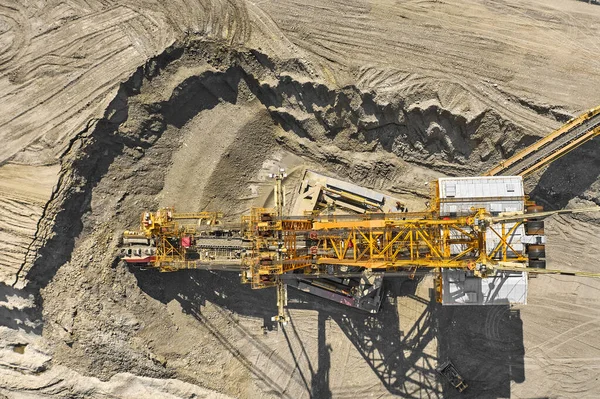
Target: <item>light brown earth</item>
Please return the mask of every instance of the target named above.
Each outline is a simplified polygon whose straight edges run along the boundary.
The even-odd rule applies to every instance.
[[[240,286],[236,274],[195,271],[165,274],[130,269],[114,260],[119,232],[135,226],[140,211],[170,204],[184,210],[221,209],[234,221],[252,206],[271,202],[267,173],[282,165],[289,171],[288,195],[306,167],[400,196],[414,210],[425,205],[429,192],[425,183],[441,175],[476,175],[555,128],[570,117],[600,103],[599,6],[576,0],[490,1],[241,1],[76,0],[0,2],[0,397],[242,397],[458,397],[456,393],[435,375],[434,367],[450,357],[471,385],[465,397],[484,398],[596,397],[600,396],[599,280],[561,276],[530,279],[529,304],[521,307],[443,308],[430,302],[431,279],[416,281],[388,280],[386,305],[378,316],[370,316],[290,291],[290,324],[277,330],[268,321],[275,309],[275,293]],[[534,198],[552,209],[600,200],[600,161],[593,141],[556,162],[527,183]],[[560,217],[547,223],[549,267],[597,271],[600,230],[596,220]]]

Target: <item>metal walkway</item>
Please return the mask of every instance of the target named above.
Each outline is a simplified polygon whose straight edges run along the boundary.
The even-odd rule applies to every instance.
[[[501,175],[508,176],[525,176],[550,163],[600,134],[600,106],[599,106],[571,120],[551,134],[516,154],[510,158],[503,161],[483,176],[497,176]]]

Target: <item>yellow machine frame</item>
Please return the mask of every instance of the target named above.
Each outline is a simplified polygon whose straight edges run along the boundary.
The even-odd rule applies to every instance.
[[[253,221],[249,221],[250,237],[253,241],[252,249],[243,262],[242,282],[251,282],[254,289],[276,285],[276,276],[302,268],[306,274],[323,274],[322,265],[342,266],[384,270],[394,270],[419,267],[432,269],[449,268],[464,268],[480,273],[491,270],[500,262],[521,263],[524,268],[528,257],[511,247],[511,238],[522,221],[511,221],[492,223],[491,216],[481,209],[467,217],[449,218],[438,218],[434,212],[364,215],[361,220],[350,220],[346,217],[339,218],[331,217],[312,220],[308,219],[286,219],[279,221],[268,221],[276,212],[264,209],[253,210]],[[499,244],[488,252],[486,237],[489,231],[499,238]],[[460,246],[460,253],[451,250]]]

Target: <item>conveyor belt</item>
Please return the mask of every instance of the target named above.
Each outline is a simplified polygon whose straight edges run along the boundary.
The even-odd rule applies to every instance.
[[[559,129],[508,159],[502,162],[494,168],[485,174],[485,176],[497,176],[501,175],[508,176],[525,176],[548,164],[600,134],[600,107],[597,107],[576,118],[571,120]]]
[[[589,272],[585,271],[569,271],[561,270],[543,269],[527,267],[514,267],[502,265],[497,267],[496,266],[496,270],[502,271],[521,272],[526,272],[534,274],[540,274],[563,275],[572,276],[600,278],[600,273]]]
[[[196,239],[194,247],[198,249],[220,249],[243,250],[249,246],[245,245],[242,239],[237,237],[233,238],[207,238],[201,237]]]

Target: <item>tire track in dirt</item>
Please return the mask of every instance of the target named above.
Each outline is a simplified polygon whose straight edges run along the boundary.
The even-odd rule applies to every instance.
[[[424,86],[426,81],[438,80],[430,86],[431,98],[440,100],[439,92],[452,85],[448,98],[454,105],[473,93],[481,95],[472,101],[492,108],[503,108],[504,117],[510,121],[521,121],[531,131],[552,125],[552,121],[513,104],[504,104],[506,97],[485,85],[472,83],[491,74],[496,79],[510,81],[512,70],[506,66],[480,62],[478,54],[487,46],[483,41],[474,41],[481,31],[462,34],[456,39],[464,41],[465,51],[460,51],[450,45],[455,42],[441,34],[434,21],[405,25],[405,19],[379,21],[367,4],[359,2],[339,2],[320,5],[296,1],[292,3],[280,2],[269,9],[278,8],[283,11],[277,15],[264,8],[237,1],[201,1],[145,2],[143,7],[131,0],[126,6],[133,17],[114,26],[106,25],[97,36],[91,35],[81,40],[65,40],[65,46],[56,48],[59,54],[46,54],[44,61],[21,67],[22,76],[15,75],[15,82],[22,80],[20,88],[8,87],[1,101],[11,102],[23,87],[35,94],[32,81],[56,67],[56,77],[46,76],[39,80],[56,91],[57,101],[47,97],[35,110],[41,118],[54,126],[42,137],[32,140],[27,152],[19,152],[20,161],[37,160],[46,150],[55,155],[56,147],[92,115],[103,112],[102,99],[108,97],[119,81],[129,76],[127,72],[143,59],[181,32],[187,31],[189,35],[225,39],[229,45],[239,45],[249,41],[258,43],[261,36],[277,38],[277,45],[265,45],[283,52],[295,43],[302,45],[309,62],[316,60],[343,84],[345,70],[360,65],[367,60],[374,65],[373,83],[390,84],[389,91],[395,90],[394,85],[413,85],[408,91]],[[271,379],[273,390],[287,391],[281,381],[301,386],[298,376],[281,375],[294,372],[293,365],[288,358],[263,347],[253,350],[259,359],[255,361],[233,345],[238,344],[230,340],[223,344],[232,349],[234,355],[244,354],[242,362],[250,367],[256,367],[256,362],[274,363],[271,373],[257,373]],[[332,389],[333,394],[350,397],[354,394],[386,393],[385,389],[371,379],[370,386],[346,385]],[[504,313],[489,315],[483,335],[495,341],[502,341],[502,327],[500,323]],[[419,9],[411,15],[401,7],[390,6],[390,19],[401,13],[413,20],[428,18],[428,8]],[[94,3],[73,2],[102,20],[100,5],[112,10],[113,2]],[[67,57],[89,45],[99,51],[93,56],[80,61]],[[27,123],[34,123],[32,112],[22,115],[31,119],[12,126],[15,132],[25,128],[41,130],[40,125],[29,127]],[[516,57],[526,42],[517,42],[517,47],[501,51],[498,57]],[[352,359],[361,362],[348,344],[341,353],[345,365]],[[490,48],[501,48],[509,41],[504,37],[490,37]],[[54,34],[64,28],[57,26],[55,30],[35,37],[35,45],[40,46],[42,36],[57,38]],[[283,105],[276,111],[296,117],[305,115],[296,110],[286,110]],[[546,43],[531,51],[532,55],[544,54],[550,46]],[[410,29],[429,36],[425,42],[410,36]],[[89,71],[60,82],[51,82],[65,75],[76,74],[78,70]],[[431,48],[432,41],[449,48],[444,54]],[[389,183],[388,174],[382,173],[377,176],[382,186]],[[414,9],[430,3],[397,3]],[[313,326],[301,331],[303,336],[315,335]],[[387,72],[393,65],[400,71],[400,77]],[[368,154],[364,167],[372,167],[373,158]],[[455,16],[455,26],[469,20]],[[18,201],[6,201],[13,208],[20,206]],[[25,215],[29,209],[28,205],[16,212]],[[156,41],[147,38],[159,29]],[[158,10],[156,15],[148,11],[142,12],[142,8]],[[51,108],[61,109],[63,114],[49,112]],[[6,224],[13,230],[20,221]],[[110,50],[111,54],[100,53],[103,46]],[[421,78],[417,75],[423,70],[429,71]],[[40,230],[40,239],[48,232]],[[430,159],[424,161],[425,166],[432,164]],[[89,84],[90,92],[81,89]],[[245,339],[256,339],[251,333]],[[297,17],[289,12],[294,7]],[[568,98],[565,103],[578,103]],[[579,57],[574,65],[582,65]],[[28,104],[22,103],[19,109],[24,109]],[[307,324],[315,319],[307,316]],[[355,370],[369,370],[357,366]],[[440,57],[449,59],[440,63]],[[267,91],[270,85],[261,85]],[[431,364],[422,368],[433,369]],[[295,48],[286,52],[294,54]],[[99,305],[85,303],[81,306]],[[386,71],[374,71],[378,67]],[[346,168],[340,162],[339,169]]]
[[[6,3],[2,2],[0,5],[0,72],[4,72],[10,69],[12,64],[27,50],[30,41],[29,22],[25,14],[25,9],[17,3],[11,2]]]

